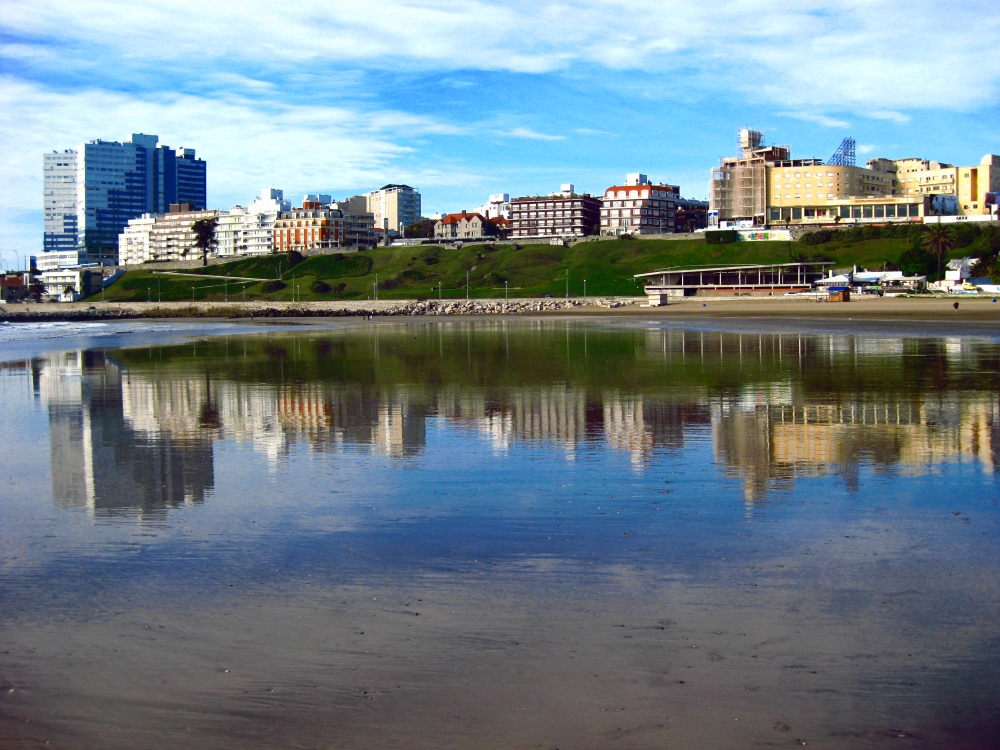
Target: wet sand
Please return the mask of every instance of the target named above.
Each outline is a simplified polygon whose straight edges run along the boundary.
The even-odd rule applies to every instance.
[[[652,308],[639,304],[600,312],[610,317],[645,317],[659,319],[684,319],[697,318],[720,319],[758,319],[819,321],[824,320],[846,320],[931,322],[936,323],[960,321],[1000,324],[1000,301],[993,303],[990,298],[977,299],[861,298],[856,297],[845,303],[816,302],[811,300],[754,298],[744,299],[709,298],[689,298],[661,307]],[[595,312],[594,308],[578,308],[551,314],[568,315]],[[958,309],[953,308],[955,301],[959,303]]]
[[[729,748],[810,746],[823,748],[990,747],[1000,727],[995,701],[997,676],[981,673],[977,700],[969,700],[969,674],[957,677],[966,656],[991,649],[989,625],[926,611],[927,596],[947,608],[986,594],[996,603],[996,575],[981,586],[972,584],[961,566],[922,565],[901,574],[884,565],[882,581],[863,575],[865,564],[821,572],[798,551],[772,560],[764,573],[733,570],[715,585],[638,582],[632,571],[622,570],[618,580],[580,594],[567,570],[544,585],[526,584],[512,570],[475,570],[471,560],[461,583],[441,577],[379,586],[293,586],[256,592],[258,582],[215,580],[205,602],[120,600],[78,618],[5,625],[0,743],[4,748],[53,747],[92,748],[531,748]],[[911,574],[927,575],[918,585]]]

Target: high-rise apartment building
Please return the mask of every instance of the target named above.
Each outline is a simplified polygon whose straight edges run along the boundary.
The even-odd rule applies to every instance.
[[[388,230],[402,233],[404,229],[420,220],[421,216],[421,197],[419,192],[410,186],[404,185],[389,184],[377,190],[367,194],[367,213],[373,214],[375,227],[384,230],[388,218]]]
[[[81,261],[116,263],[118,258],[118,238],[130,220],[144,214],[168,212],[170,204],[190,203],[194,209],[203,210],[206,203],[206,163],[196,158],[194,149],[174,150],[166,146],[158,146],[158,135],[133,134],[131,140],[124,143],[94,140],[74,150],[46,154],[44,158],[44,251],[80,250]]]
[[[77,247],[77,190],[76,186],[77,168],[77,152],[72,149],[44,155],[43,171],[44,175],[44,239],[43,248],[44,252],[65,251],[75,251]]]

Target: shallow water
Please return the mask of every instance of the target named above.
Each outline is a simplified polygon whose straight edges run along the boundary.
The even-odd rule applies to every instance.
[[[879,747],[992,747],[1000,734],[997,547],[1000,449],[1000,344],[986,339],[717,331],[575,322],[423,321],[274,329],[116,324],[104,344],[89,327],[41,344],[25,331],[2,333],[0,455],[0,748],[359,747]]]

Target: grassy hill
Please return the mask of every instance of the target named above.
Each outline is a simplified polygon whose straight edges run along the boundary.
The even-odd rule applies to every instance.
[[[905,237],[853,241],[838,239],[814,247],[795,242],[742,242],[724,245],[709,245],[701,238],[687,240],[607,240],[579,243],[570,248],[546,245],[525,245],[516,250],[510,245],[474,245],[455,250],[436,246],[381,248],[357,254],[313,256],[291,266],[287,254],[256,257],[184,272],[186,277],[143,270],[130,271],[105,291],[107,301],[184,300],[261,299],[284,300],[299,299],[365,299],[371,297],[377,273],[380,299],[439,297],[464,299],[467,272],[471,297],[503,297],[505,279],[512,297],[564,296],[568,271],[570,295],[583,295],[585,278],[587,295],[639,295],[642,289],[632,276],[670,266],[786,262],[801,256],[833,260],[836,267],[882,268],[885,262],[895,263],[911,244]],[[975,254],[979,240],[951,253],[950,258]],[[234,276],[262,281],[240,281],[198,276]]]

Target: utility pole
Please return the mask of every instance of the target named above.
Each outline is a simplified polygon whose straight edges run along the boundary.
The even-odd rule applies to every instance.
[[[568,300],[569,297],[569,293],[568,272],[568,266],[566,269],[566,295],[565,295]]]
[[[374,300],[377,301],[378,299],[378,276],[376,271],[375,275],[374,290]]]
[[[158,283],[158,303],[163,301],[162,300],[161,285],[161,281],[158,277],[157,281]],[[103,287],[102,289],[102,300],[103,298]]]
[[[467,301],[469,298],[469,273],[467,270],[466,279],[466,283]]]

